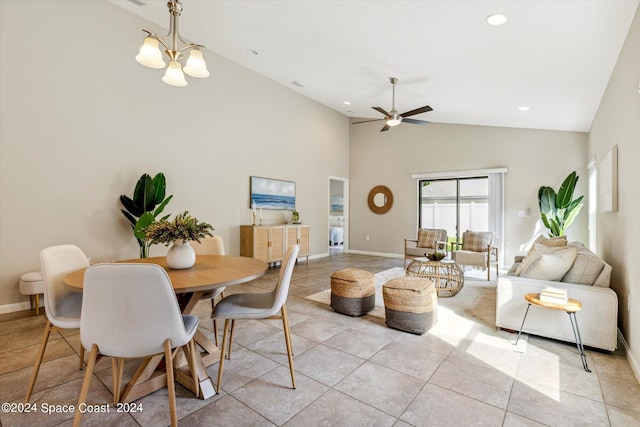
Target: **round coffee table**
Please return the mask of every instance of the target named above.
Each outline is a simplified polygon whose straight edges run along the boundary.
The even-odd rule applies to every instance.
[[[438,297],[451,297],[457,294],[464,286],[464,274],[458,265],[452,260],[448,259],[444,259],[440,261],[432,261],[427,258],[415,258],[408,266],[406,272],[406,276],[424,277],[430,279],[434,282]]]

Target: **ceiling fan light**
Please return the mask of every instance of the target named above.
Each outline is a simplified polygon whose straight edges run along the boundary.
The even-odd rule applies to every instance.
[[[210,74],[207,69],[206,64],[204,60],[202,52],[198,49],[194,49],[190,51],[190,55],[184,68],[184,72],[190,76],[198,78],[207,78]]]
[[[168,66],[162,81],[170,85],[179,87],[183,87],[187,85],[182,68],[180,63],[176,61],[171,61]]]
[[[159,48],[158,40],[154,38],[150,37],[145,37],[144,42],[135,58],[137,62],[145,66],[156,69],[164,68],[166,64],[165,63],[162,58],[162,54]]]
[[[399,125],[402,121],[402,117],[397,117],[399,118],[391,118],[386,121],[386,124],[391,127],[393,127]]]

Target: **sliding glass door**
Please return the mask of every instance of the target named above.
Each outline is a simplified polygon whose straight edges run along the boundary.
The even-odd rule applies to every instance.
[[[445,179],[419,180],[419,228],[429,228],[446,229],[450,241],[459,241],[463,232],[468,229],[476,231],[486,231],[490,230],[489,221],[489,176],[480,177],[451,178]]]

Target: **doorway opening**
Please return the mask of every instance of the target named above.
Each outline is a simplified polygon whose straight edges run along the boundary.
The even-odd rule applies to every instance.
[[[329,208],[328,241],[330,255],[343,252],[348,246],[348,179],[337,177],[329,177],[329,199],[328,204]]]

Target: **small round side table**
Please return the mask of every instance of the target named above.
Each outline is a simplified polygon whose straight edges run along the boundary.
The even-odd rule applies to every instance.
[[[555,303],[540,300],[540,293],[527,293],[524,297],[528,304],[515,344],[517,345],[520,336],[530,307],[534,305],[538,307],[549,309],[560,310],[565,311],[569,316],[577,347],[582,360],[583,367],[587,372],[591,372],[587,364],[586,355],[584,351],[584,347],[582,343],[576,316],[576,312],[580,311],[582,306],[580,301],[569,298],[566,303]]]
[[[432,261],[427,258],[414,258],[406,270],[406,276],[429,278],[434,282],[438,297],[451,297],[457,294],[464,286],[464,274],[458,265],[453,261],[449,259],[444,259],[440,261]]]

